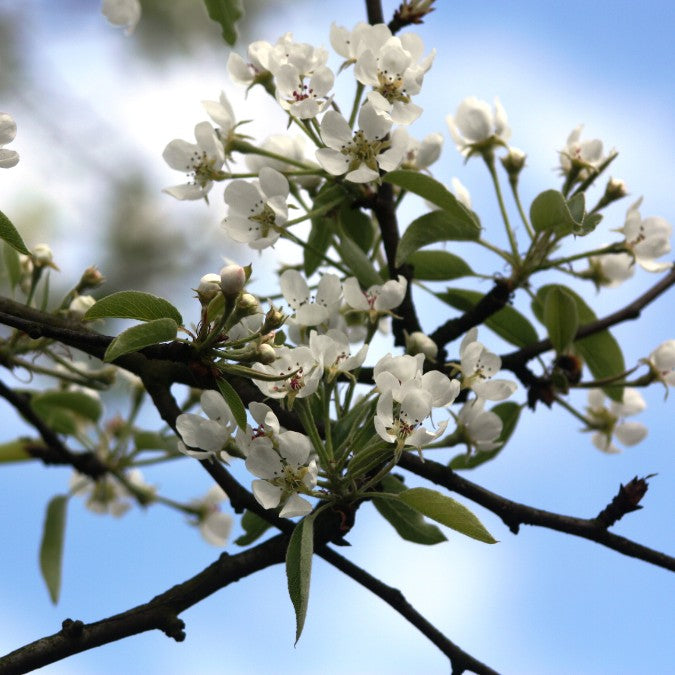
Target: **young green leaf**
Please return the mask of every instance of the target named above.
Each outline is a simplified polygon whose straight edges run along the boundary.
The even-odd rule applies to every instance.
[[[296,526],[292,534],[288,545],[286,557],[286,568],[289,594],[295,610],[296,620],[296,645],[303,630],[308,605],[313,549],[313,529],[314,515],[303,518]]]
[[[21,277],[21,271],[19,255],[15,248],[10,245],[5,241],[3,244],[3,260],[6,271],[7,269],[8,280],[12,289],[14,289],[19,284]]]
[[[465,535],[486,543],[492,544],[497,542],[482,524],[478,518],[467,508],[458,502],[434,490],[426,488],[413,488],[400,493],[399,498],[406,504],[424,515]]]
[[[55,605],[58,601],[60,592],[63,548],[66,519],[66,509],[68,497],[63,495],[59,495],[52,498],[48,503],[40,548],[40,568],[51,599]]]
[[[238,537],[234,543],[239,546],[247,546],[255,541],[272,526],[266,521],[252,511],[246,510],[243,515],[241,521],[241,525],[245,533]]]
[[[15,227],[6,215],[0,210],[0,238],[6,242],[17,251],[26,255],[30,255],[30,251],[29,251]]]
[[[229,382],[224,377],[219,377],[216,382],[222,395],[229,407],[238,425],[242,430],[246,429],[247,424],[246,409],[239,395]]]
[[[425,214],[413,221],[404,232],[399,243],[396,255],[396,265],[400,266],[408,260],[411,255],[419,249],[427,245],[443,241],[476,241],[479,237],[480,229],[471,218],[463,213],[459,215],[443,210],[436,210]]]
[[[503,449],[516,427],[523,405],[510,401],[497,404],[490,410],[499,416],[503,423],[502,432],[497,440],[500,444],[499,447],[489,451],[481,452],[476,452],[470,455],[466,453],[462,453],[454,457],[449,464],[449,467],[454,470],[471,469],[495,458]]]
[[[551,231],[563,235],[571,232],[575,222],[571,214],[564,197],[561,193],[555,190],[546,190],[538,195],[533,201],[530,208],[530,220],[535,231]]]
[[[351,239],[367,254],[370,250],[374,240],[374,231],[372,221],[364,212],[357,208],[353,208],[348,202],[344,202],[340,209],[338,214],[340,225],[347,236]]]
[[[134,326],[124,331],[113,340],[106,350],[103,361],[110,362],[125,354],[138,351],[148,346],[155,344],[172,340],[176,338],[178,327],[177,323],[171,318],[162,318]]]
[[[568,292],[561,286],[555,286],[547,293],[544,305],[543,319],[553,346],[558,354],[562,353],[568,349],[574,338],[578,329],[579,321],[576,302]]]
[[[27,452],[26,448],[27,442],[24,440],[18,439],[0,444],[0,463],[5,463],[30,460],[34,458]]]
[[[539,338],[535,329],[528,319],[509,305],[507,305],[500,310],[486,319],[485,325],[509,343],[521,347],[537,342]],[[469,311],[482,299],[483,294],[470,290],[450,288],[444,292],[436,294],[440,300],[462,311]]]
[[[408,263],[414,267],[414,278],[419,280],[432,281],[445,281],[467,276],[473,276],[474,273],[470,266],[465,262],[463,258],[445,251],[437,250],[425,250],[412,253],[408,259]]]
[[[355,243],[352,239],[341,231],[339,241],[335,243],[335,247],[342,261],[353,273],[361,285],[367,288],[373,285],[379,285],[383,283],[382,277],[378,273],[375,268],[373,263],[359,245]]]
[[[602,379],[620,376],[626,369],[622,351],[618,343],[609,330],[604,330],[574,342],[574,348],[584,360],[589,370],[595,379]],[[565,291],[571,296],[576,303],[579,325],[583,326],[596,320],[596,315],[581,297],[569,288],[562,286]],[[540,288],[532,305],[533,314],[544,324],[544,309],[547,295],[556,285],[551,284]],[[623,387],[608,387],[603,390],[611,398],[616,401],[621,402],[623,398]]]
[[[143,321],[151,321],[159,319],[171,319],[180,326],[183,322],[182,316],[172,304],[163,298],[148,293],[137,291],[121,291],[100,299],[85,313],[84,318],[87,320],[110,317],[135,319]]]
[[[420,513],[398,500],[375,497],[373,503],[378,512],[391,524],[399,535],[405,540],[424,545],[432,545],[448,540],[437,526],[426,521]],[[406,489],[402,482],[390,474],[382,480],[382,487],[386,492],[399,493]]]
[[[209,17],[221,26],[222,35],[227,44],[233,47],[236,42],[237,34],[235,24],[243,15],[243,8],[241,0],[204,0]]]
[[[100,401],[94,397],[81,391],[46,391],[34,395],[31,399],[31,405],[37,414],[44,418],[48,417],[51,410],[58,408],[69,411],[80,417],[95,423],[99,420],[102,414],[102,405]]]

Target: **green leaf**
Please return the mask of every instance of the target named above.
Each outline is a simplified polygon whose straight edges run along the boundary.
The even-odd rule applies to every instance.
[[[236,22],[243,16],[243,9],[241,0],[204,0],[209,16],[212,20],[221,25],[222,35],[226,43],[232,46],[236,43],[237,37],[237,32],[235,26]]]
[[[419,249],[427,245],[443,241],[476,241],[479,237],[480,229],[471,217],[463,213],[459,215],[443,210],[436,210],[425,214],[412,222],[405,231],[399,242],[396,255],[396,265],[400,266],[407,261],[410,256]]]
[[[523,347],[537,342],[539,338],[535,329],[528,319],[508,304],[507,305],[500,310],[486,319],[485,325],[506,341],[518,347]],[[482,298],[484,294],[470,290],[449,288],[445,292],[436,294],[439,299],[453,307],[465,312],[471,310]]]
[[[175,307],[168,301],[152,294],[136,291],[121,291],[100,299],[85,313],[84,318],[88,320],[92,319],[113,317],[135,319],[143,321],[151,321],[159,319],[172,319],[179,327],[183,322],[181,315]]]
[[[166,450],[171,452],[176,451],[177,445],[175,435],[169,437],[157,432],[142,430],[136,430],[133,434],[135,449],[140,451],[145,450]]]
[[[383,283],[383,280],[376,270],[372,262],[364,252],[359,245],[355,243],[352,239],[341,231],[339,241],[335,243],[335,247],[342,261],[354,275],[362,286],[367,288],[373,285],[379,285]]]
[[[538,195],[533,201],[530,208],[530,220],[535,231],[552,231],[561,235],[570,233],[575,224],[574,220],[563,195],[559,192],[555,190],[546,190]]]
[[[379,467],[392,458],[393,452],[393,446],[388,446],[384,447],[378,444],[378,445],[358,451],[350,460],[348,466],[348,477],[353,480]]]
[[[58,601],[60,592],[63,548],[66,519],[67,496],[59,495],[51,499],[47,507],[40,550],[40,566],[43,578],[47,586],[51,600],[55,605]]]
[[[498,439],[501,445],[493,450],[482,452],[476,452],[470,455],[466,453],[462,453],[454,457],[449,464],[449,467],[454,470],[471,469],[495,458],[503,449],[516,427],[522,409],[521,405],[511,401],[507,401],[494,406],[491,411],[499,416],[503,424],[502,431]]]
[[[424,545],[432,545],[448,540],[438,527],[426,521],[420,513],[398,500],[374,497],[372,501],[377,510],[394,528],[399,535],[405,540]],[[386,492],[399,493],[406,489],[402,482],[390,474],[382,480],[382,486]]]
[[[29,460],[34,458],[27,452],[26,448],[27,442],[21,439],[7,442],[0,444],[0,463],[6,463]]]
[[[8,280],[12,289],[16,287],[20,281],[21,277],[21,271],[19,255],[15,248],[14,248],[6,242],[3,242],[3,260],[6,271],[7,269]]]
[[[349,203],[345,202],[340,209],[338,216],[342,228],[346,235],[351,239],[367,254],[371,249],[374,239],[374,232],[371,219],[364,212],[357,208],[353,208]]]
[[[574,348],[584,360],[593,377],[597,380],[619,376],[626,370],[622,351],[618,343],[609,330],[604,330],[595,334],[574,342]],[[540,288],[532,305],[532,310],[537,318],[544,324],[544,309],[548,293],[554,288],[559,287],[565,290],[575,301],[580,326],[593,322],[597,319],[596,315],[581,297],[568,287],[551,284]],[[619,402],[623,401],[623,387],[608,387],[603,390],[612,399]]]
[[[243,515],[241,521],[241,525],[245,533],[237,538],[234,543],[240,546],[245,546],[250,544],[257,540],[261,535],[272,526],[266,521],[252,511],[246,510]]]
[[[567,202],[567,207],[573,220],[577,223],[582,223],[585,215],[585,195],[583,192],[579,192],[572,197]]]
[[[558,354],[566,351],[576,335],[579,324],[579,320],[576,303],[573,297],[561,286],[556,286],[548,292],[545,299],[543,315],[543,323],[547,328],[548,334],[555,349]]]
[[[313,549],[313,529],[314,515],[303,518],[296,526],[290,538],[286,555],[286,568],[289,594],[295,610],[296,620],[296,645],[303,629],[308,605]]]
[[[178,327],[177,323],[171,318],[162,318],[134,326],[124,331],[113,340],[106,350],[103,361],[110,362],[125,354],[138,351],[150,345],[172,340],[176,338]]]
[[[497,542],[479,520],[469,509],[452,499],[434,490],[426,488],[413,488],[400,493],[399,498],[406,504],[424,515],[465,535],[486,543],[492,544]]]
[[[325,255],[331,243],[333,234],[335,230],[335,211],[332,209],[311,218],[311,228],[306,246],[303,250],[304,261],[303,270],[307,277],[311,276],[323,261]],[[343,186],[332,184],[326,184],[317,194],[313,201],[312,210],[319,210],[345,198],[346,194]]]
[[[473,276],[474,273],[470,266],[465,262],[463,258],[445,251],[437,250],[432,250],[428,251],[418,251],[410,255],[407,262],[414,267],[414,279],[430,281],[439,281],[450,280],[466,276]]]
[[[67,410],[94,423],[98,421],[102,414],[102,404],[98,399],[86,393],[79,391],[47,391],[34,395],[31,399],[31,404],[36,413],[43,417],[48,416],[51,409],[58,408]]]
[[[480,225],[475,214],[464,206],[444,185],[427,175],[416,171],[402,170],[397,170],[388,173],[383,177],[383,181],[391,183],[417,195],[439,207],[449,214],[473,226],[476,231],[480,230]],[[478,232],[474,238],[478,237]]]
[[[246,409],[238,393],[226,379],[219,377],[216,382],[221,393],[232,413],[238,426],[245,431],[247,424]]]
[[[26,255],[30,255],[30,251],[29,251],[15,227],[6,215],[0,210],[0,238],[6,242],[17,251]]]

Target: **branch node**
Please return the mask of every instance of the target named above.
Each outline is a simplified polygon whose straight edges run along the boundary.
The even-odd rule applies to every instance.
[[[185,624],[183,620],[179,619],[177,615],[173,614],[167,614],[159,627],[168,637],[173,638],[176,642],[180,642],[184,641],[186,637],[185,628]]]
[[[83,636],[84,624],[81,620],[73,620],[67,617],[62,623],[62,632],[64,636],[72,640],[79,640]]]
[[[602,510],[595,518],[596,523],[604,529],[609,528],[619,520],[626,514],[643,508],[639,503],[644,496],[648,489],[648,485],[647,480],[657,474],[651,474],[642,478],[635,477],[625,485],[621,484],[618,493],[612,500],[609,505]]]

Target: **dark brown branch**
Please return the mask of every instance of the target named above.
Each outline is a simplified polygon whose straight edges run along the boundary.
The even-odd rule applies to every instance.
[[[223,553],[217,561],[190,579],[155,597],[149,602],[108,618],[89,624],[68,620],[64,621],[62,630],[51,636],[43,638],[22,647],[0,658],[0,674],[5,675],[18,675],[60,660],[72,655],[150,630],[159,629],[177,641],[185,639],[184,626],[178,615],[220,589],[249,575],[284,561],[288,539],[283,535],[279,535],[253,548],[232,556]]]
[[[579,340],[607,329],[622,322],[639,318],[643,309],[675,284],[675,267],[649,290],[625,307],[603,318],[584,325],[578,329],[575,340]],[[520,368],[530,360],[553,348],[550,339],[545,339],[514,352],[502,356],[502,368],[517,373]]]
[[[0,396],[9,402],[25,420],[35,428],[42,438],[46,446],[44,454],[40,452],[40,448],[35,448],[35,456],[41,456],[46,463],[70,464],[81,473],[95,479],[108,471],[93,452],[77,453],[72,452],[64,445],[59,437],[35,412],[31,406],[29,396],[24,394],[17,393],[0,381]]]
[[[461,477],[446,466],[430,460],[423,461],[408,452],[402,457],[399,466],[450,490],[464,496],[498,515],[514,534],[518,533],[520,525],[524,524],[542,527],[584,538],[593,541],[627,556],[634,557],[671,571],[675,571],[675,558],[661,552],[646,547],[624,537],[608,532],[605,526],[595,518],[591,519],[576,518],[542,510],[506,499]]]

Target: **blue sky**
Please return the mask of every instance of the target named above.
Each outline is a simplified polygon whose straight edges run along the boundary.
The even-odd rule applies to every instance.
[[[439,52],[417,101],[426,111],[410,131],[417,136],[442,130],[447,143],[434,175],[445,182],[457,175],[469,189],[485,227],[500,221],[484,169],[474,160],[464,166],[447,133],[444,119],[468,94],[489,100],[499,95],[509,115],[513,144],[529,153],[522,186],[526,205],[541,190],[557,186],[557,153],[576,124],[585,123],[585,138],[598,138],[621,151],[611,174],[625,179],[632,196],[609,209],[592,242],[614,241],[629,202],[644,194],[643,216],[660,215],[675,223],[672,199],[675,94],[671,74],[674,10],[664,2],[491,2],[451,3],[444,0],[418,33]],[[456,643],[499,671],[534,674],[669,672],[675,659],[671,575],[581,540],[527,527],[515,538],[493,514],[474,509],[501,543],[491,547],[450,534],[448,543],[428,549],[403,542],[366,506],[343,554],[403,591],[409,600]],[[1,101],[20,126],[14,146],[23,156],[17,168],[0,175],[0,207],[11,215],[44,195],[59,208],[53,245],[65,274],[90,264],[97,204],[90,168],[83,172],[78,155],[83,145],[114,174],[123,174],[128,153],[143,159],[157,188],[157,209],[172,209],[188,222],[206,207],[172,202],[158,190],[178,179],[161,161],[162,148],[173,137],[190,138],[194,124],[204,118],[199,100],[216,98],[223,87],[243,119],[263,112],[263,120],[250,125],[256,134],[283,133],[283,121],[254,90],[246,103],[228,81],[224,51],[195,63],[170,63],[162,74],[134,62],[127,37],[107,25],[96,7],[86,7],[75,24],[59,23],[51,3],[32,2],[26,26],[38,84],[19,101]],[[188,640],[177,645],[158,633],[140,636],[68,659],[42,671],[53,674],[180,673],[447,673],[446,659],[394,613],[324,563],[316,561],[306,629],[294,650],[293,617],[281,566],[240,582],[185,613]],[[68,470],[18,464],[0,470],[3,555],[0,561],[0,653],[57,630],[64,617],[93,621],[140,603],[202,569],[218,555],[180,517],[160,506],[116,520],[91,515],[76,499],[70,503],[61,604],[53,609],[37,572],[37,549],[45,505],[50,497],[67,489]],[[499,458],[467,476],[513,500],[572,515],[593,516],[632,476],[656,473],[641,512],[627,516],[614,531],[671,553],[675,465],[670,425],[674,404],[655,388],[644,395],[650,405],[640,419],[651,429],[647,441],[616,456],[601,455],[579,431],[579,422],[557,410],[525,414],[520,429]],[[327,46],[331,19],[349,27],[363,18],[361,2],[274,3],[258,37],[272,41],[289,29],[297,39]],[[673,335],[673,294],[646,310],[639,324],[626,324],[615,331],[631,364]],[[204,493],[210,484],[196,463],[185,461],[146,474],[168,494],[187,499]],[[204,233],[204,245],[212,247],[211,269],[196,270],[195,279],[220,267],[223,255],[249,263],[250,253],[227,242],[218,227],[225,208],[213,200],[213,231]],[[586,287],[585,296],[601,315],[614,310],[653,284],[655,277],[639,270],[634,280],[598,298]],[[93,145],[72,101],[88,105],[113,133]],[[467,249],[458,249],[475,267],[495,271],[494,262]],[[190,291],[169,298],[191,313]],[[426,327],[433,328],[435,307],[431,305],[421,315]],[[31,245],[52,237],[52,232],[25,236]],[[43,125],[46,110],[61,137]],[[5,426],[0,439],[11,438],[18,431]],[[261,277],[272,258],[256,262]],[[496,350],[504,345],[481,335]],[[72,95],[52,98],[63,87]],[[385,3],[385,15],[390,15],[395,3]],[[0,403],[3,420],[12,414]],[[30,106],[44,118],[31,117]]]

